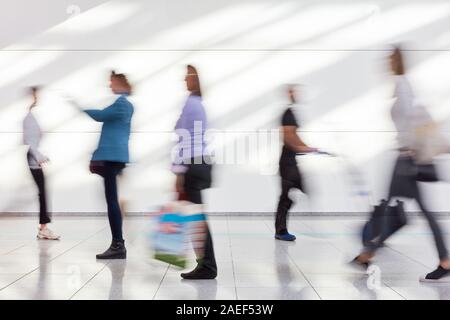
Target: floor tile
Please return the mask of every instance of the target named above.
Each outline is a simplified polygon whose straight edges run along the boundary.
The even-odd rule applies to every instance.
[[[298,236],[295,242],[283,242],[273,238],[273,219],[257,217],[230,217],[209,217],[219,274],[215,280],[182,280],[180,273],[192,270],[196,265],[196,258],[192,248],[188,248],[186,254],[188,264],[182,269],[153,259],[153,251],[147,239],[148,231],[147,217],[130,218],[124,221],[124,231],[127,247],[127,260],[96,260],[95,255],[105,250],[110,245],[110,233],[106,217],[58,218],[53,227],[62,237],[60,241],[37,241],[35,237],[36,219],[27,217],[15,218],[2,218],[0,226],[0,300],[11,299],[110,299],[114,300],[141,299],[225,299],[254,300],[281,299],[285,300],[322,299],[450,299],[450,284],[422,284],[418,278],[431,270],[438,264],[432,236],[425,221],[415,220],[387,241],[386,246],[378,250],[368,272],[351,267],[348,263],[361,249],[359,231],[365,219],[348,217],[291,217],[290,230]],[[443,219],[442,225],[450,229],[450,219]]]

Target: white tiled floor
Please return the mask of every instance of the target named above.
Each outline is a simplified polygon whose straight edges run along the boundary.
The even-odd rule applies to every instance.
[[[273,240],[273,223],[270,217],[212,217],[210,221],[220,276],[215,280],[187,281],[180,278],[178,269],[152,259],[146,240],[147,218],[129,218],[124,223],[128,256],[127,261],[96,261],[95,254],[103,251],[109,244],[110,235],[106,218],[79,218],[55,217],[53,228],[63,236],[60,241],[39,241],[35,239],[36,218],[0,218],[0,299],[262,299],[450,299],[450,283],[433,285],[419,283],[418,278],[438,265],[431,235],[425,222],[419,219],[411,219],[410,225],[389,240],[388,246],[380,250],[376,258],[373,276],[369,276],[352,268],[347,264],[360,250],[358,234],[363,220],[356,218],[319,218],[291,217],[290,230],[298,236],[294,244]],[[440,219],[445,231],[450,231],[450,219]]]

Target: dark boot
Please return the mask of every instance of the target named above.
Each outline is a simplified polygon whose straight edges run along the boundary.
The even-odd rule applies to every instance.
[[[186,273],[181,273],[181,277],[184,279],[194,280],[207,279],[215,279],[217,276],[217,271],[214,271],[204,266],[200,263],[199,262],[195,269],[190,272]]]
[[[101,254],[96,255],[96,259],[126,259],[126,249],[124,244],[124,240],[120,241],[113,240],[110,247],[103,253]]]

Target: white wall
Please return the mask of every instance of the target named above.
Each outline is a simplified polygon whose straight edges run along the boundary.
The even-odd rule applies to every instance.
[[[92,212],[105,211],[101,178],[89,174],[87,169],[90,156],[96,145],[100,127],[66,103],[60,94],[68,93],[77,97],[88,107],[103,107],[112,99],[107,87],[107,73],[112,68],[129,74],[136,88],[133,100],[136,110],[131,141],[132,162],[122,182],[121,194],[129,200],[129,211],[148,211],[172,198],[173,177],[169,170],[173,126],[186,95],[183,82],[184,64],[191,63],[199,67],[211,127],[228,132],[225,143],[229,149],[238,141],[260,129],[276,129],[286,99],[280,94],[280,85],[287,83],[303,83],[305,103],[301,120],[304,139],[311,144],[342,154],[347,160],[312,157],[300,160],[312,196],[308,201],[303,195],[293,210],[342,212],[365,210],[365,199],[356,196],[348,174],[349,164],[361,171],[374,200],[384,196],[392,167],[395,132],[389,118],[392,87],[385,60],[389,43],[402,42],[408,50],[407,63],[411,81],[417,94],[439,120],[445,121],[450,114],[450,2],[435,0],[346,0],[214,0],[117,0],[41,0],[35,1],[15,0],[3,5],[0,21],[0,212],[37,211],[35,189],[26,167],[25,148],[21,144],[21,124],[28,102],[23,90],[30,85],[45,85],[41,103],[36,113],[46,133],[41,149],[53,160],[47,170],[52,209],[58,212]],[[206,193],[209,212],[274,212],[279,191],[279,179],[275,172],[279,150],[267,149],[243,163],[217,165],[215,169],[215,187]],[[450,202],[446,201],[450,188],[446,183],[425,187],[429,205],[433,210],[450,211]],[[443,159],[438,167],[445,173],[450,169],[450,161]]]

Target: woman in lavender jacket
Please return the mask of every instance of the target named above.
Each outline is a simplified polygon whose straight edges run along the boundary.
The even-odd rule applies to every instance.
[[[197,71],[194,66],[188,65],[185,79],[187,88],[190,94],[183,108],[175,127],[175,131],[179,136],[178,149],[173,166],[173,171],[176,175],[176,190],[179,195],[179,200],[186,200],[198,204],[203,204],[202,200],[201,191],[211,186],[211,176],[212,166],[204,138],[207,125],[207,121],[205,109],[202,103],[202,97],[199,78]],[[214,279],[217,275],[217,267],[214,252],[212,238],[208,227],[207,226],[204,250],[202,257],[197,252],[197,267],[191,272],[181,274],[182,278],[189,279]]]

